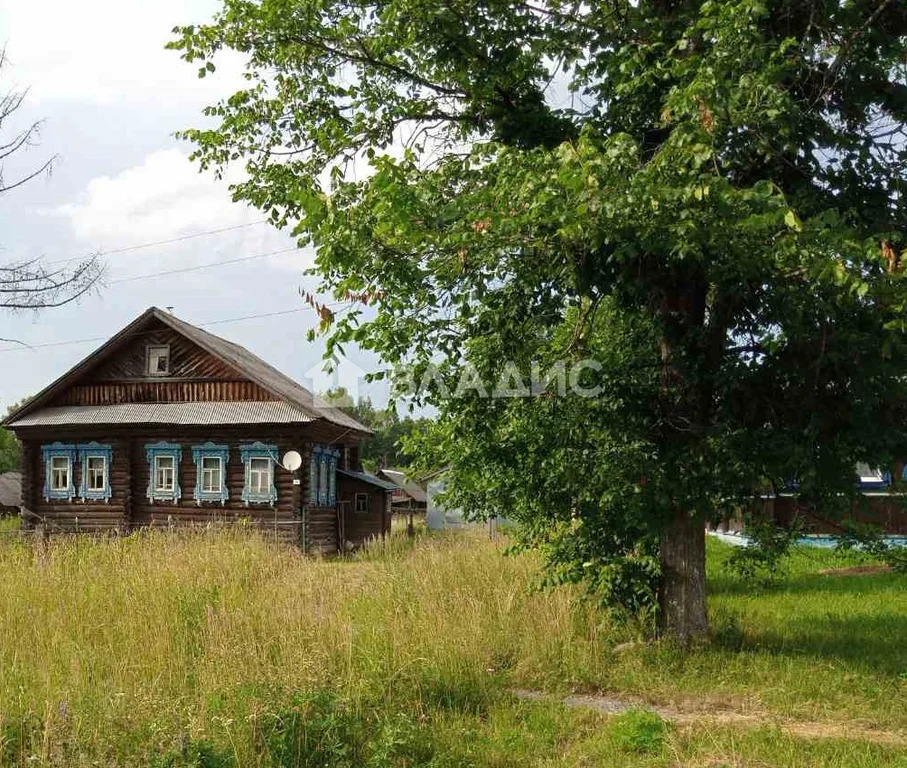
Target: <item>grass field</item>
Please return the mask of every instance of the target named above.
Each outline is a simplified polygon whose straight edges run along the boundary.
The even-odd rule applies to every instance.
[[[856,564],[860,558],[819,551],[798,551],[782,584],[753,593],[724,569],[725,547],[710,545],[711,608],[715,643],[686,654],[659,643],[638,643],[629,628],[616,627],[572,590],[537,592],[538,564],[531,556],[504,556],[504,544],[478,536],[397,538],[343,562],[311,560],[237,530],[191,535],[142,534],[114,540],[60,539],[43,546],[0,538],[0,761],[7,765],[300,766],[348,767],[589,766],[907,766],[907,747],[873,742],[865,728],[896,737],[907,730],[907,579],[893,574],[821,575],[819,570]],[[563,705],[554,699],[570,692],[609,693],[686,714],[673,725],[641,710],[615,716]],[[553,700],[523,701],[511,695],[516,687],[548,692]],[[790,728],[806,720],[825,738],[803,738]],[[730,711],[751,718],[745,727],[721,717]]]

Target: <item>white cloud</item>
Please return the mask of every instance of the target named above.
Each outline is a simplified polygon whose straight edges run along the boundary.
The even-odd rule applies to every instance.
[[[210,21],[219,4],[213,0],[154,0],[150,2],[115,0],[41,0],[7,0],[0,9],[0,38],[7,42],[7,52],[12,64],[11,75],[18,83],[31,89],[30,100],[61,99],[106,103],[147,101],[149,97],[166,98],[164,105],[191,103],[201,105],[238,88],[240,60],[237,56],[224,56],[216,77],[197,79],[197,68],[182,61],[178,52],[165,50],[164,45],[174,37],[171,31],[175,25]]]
[[[69,217],[77,238],[95,243],[104,248],[128,246],[136,242],[171,238],[202,229],[210,229],[253,221],[262,218],[245,206],[231,202],[227,182],[217,181],[211,174],[200,173],[185,153],[176,148],[155,152],[147,156],[142,164],[125,170],[114,176],[102,176],[89,180],[79,201],[58,207],[55,212]]]
[[[261,213],[231,200],[227,180],[218,180],[210,173],[200,173],[184,152],[176,148],[150,153],[141,165],[129,168],[113,176],[102,176],[90,180],[77,200],[48,211],[68,220],[83,252],[114,250],[233,227],[227,231],[110,257],[115,269],[111,275],[112,279],[150,272],[152,266],[161,270],[259,254],[293,247],[295,241],[286,233],[277,231],[267,223],[237,228],[263,220]],[[311,264],[311,251],[302,251],[268,258],[268,263],[275,268],[299,272]]]

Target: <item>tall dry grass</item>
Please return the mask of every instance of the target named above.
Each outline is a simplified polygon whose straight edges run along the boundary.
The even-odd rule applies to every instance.
[[[78,744],[77,757],[114,760],[152,745],[163,750],[182,740],[209,739],[230,744],[237,758],[254,754],[255,724],[300,692],[330,689],[351,701],[407,700],[412,706],[480,707],[504,671],[536,679],[559,677],[564,666],[594,663],[604,629],[569,589],[542,595],[533,590],[539,571],[531,557],[504,557],[501,546],[479,536],[424,538],[415,545],[395,538],[347,561],[317,561],[238,530],[179,536],[150,532],[119,539],[60,538],[45,545],[0,543],[0,734],[6,734],[7,753],[33,749],[40,738],[39,758],[50,762]]]
[[[907,728],[907,644],[907,590],[897,573],[826,577],[821,569],[849,564],[851,557],[822,551],[797,554],[783,583],[757,588],[725,572],[722,548],[709,546],[714,643],[684,652],[658,642],[615,650],[629,636],[569,588],[538,592],[539,564],[532,555],[504,556],[505,544],[477,535],[393,537],[348,560],[315,560],[237,528],[190,534],[143,532],[123,539],[59,538],[42,545],[0,537],[0,765],[151,765],[162,768],[238,765],[358,768],[574,765],[559,745],[574,737],[594,752],[602,724],[576,715],[529,708],[501,694],[509,686],[603,689],[659,702],[766,712],[794,718],[869,723],[892,729]],[[803,765],[892,765],[873,748],[857,760],[852,749],[830,763],[825,750]],[[708,746],[694,737],[670,747],[695,752]],[[733,731],[721,736],[721,751],[737,742]],[[606,744],[607,764],[623,765]]]

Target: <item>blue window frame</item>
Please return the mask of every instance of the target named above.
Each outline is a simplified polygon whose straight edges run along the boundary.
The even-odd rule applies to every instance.
[[[336,502],[336,473],[340,453],[338,449],[326,445],[313,445],[310,463],[309,490],[310,503],[320,506],[334,506]]]
[[[278,497],[275,481],[275,468],[278,446],[256,442],[252,444],[240,446],[241,459],[244,465],[244,474],[245,478],[242,499],[247,505],[251,503],[266,503],[273,506],[276,502]]]
[[[74,482],[74,469],[77,453],[77,446],[73,444],[65,444],[61,442],[56,442],[52,444],[42,446],[42,452],[45,468],[45,475],[44,496],[46,501],[57,500],[71,500],[76,494]]]
[[[112,447],[108,445],[92,442],[85,444],[79,444],[78,449],[79,460],[81,467],[81,480],[79,490],[80,497],[85,500],[102,500],[106,502],[112,497],[111,477]]]
[[[226,475],[228,462],[229,446],[208,442],[203,444],[192,447],[193,459],[196,465],[196,481],[194,497],[197,504],[204,502],[217,502],[224,504],[229,496],[226,481]]]
[[[168,501],[177,502],[181,497],[181,489],[179,477],[179,468],[182,457],[182,448],[177,444],[162,442],[145,445],[146,454],[149,464],[149,482],[146,494],[149,501]]]

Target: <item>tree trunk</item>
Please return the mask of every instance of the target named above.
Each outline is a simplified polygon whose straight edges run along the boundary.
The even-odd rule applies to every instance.
[[[686,514],[677,514],[661,534],[660,550],[662,577],[659,595],[658,631],[660,636],[669,637],[684,645],[709,633],[705,588],[705,526],[701,521]]]

